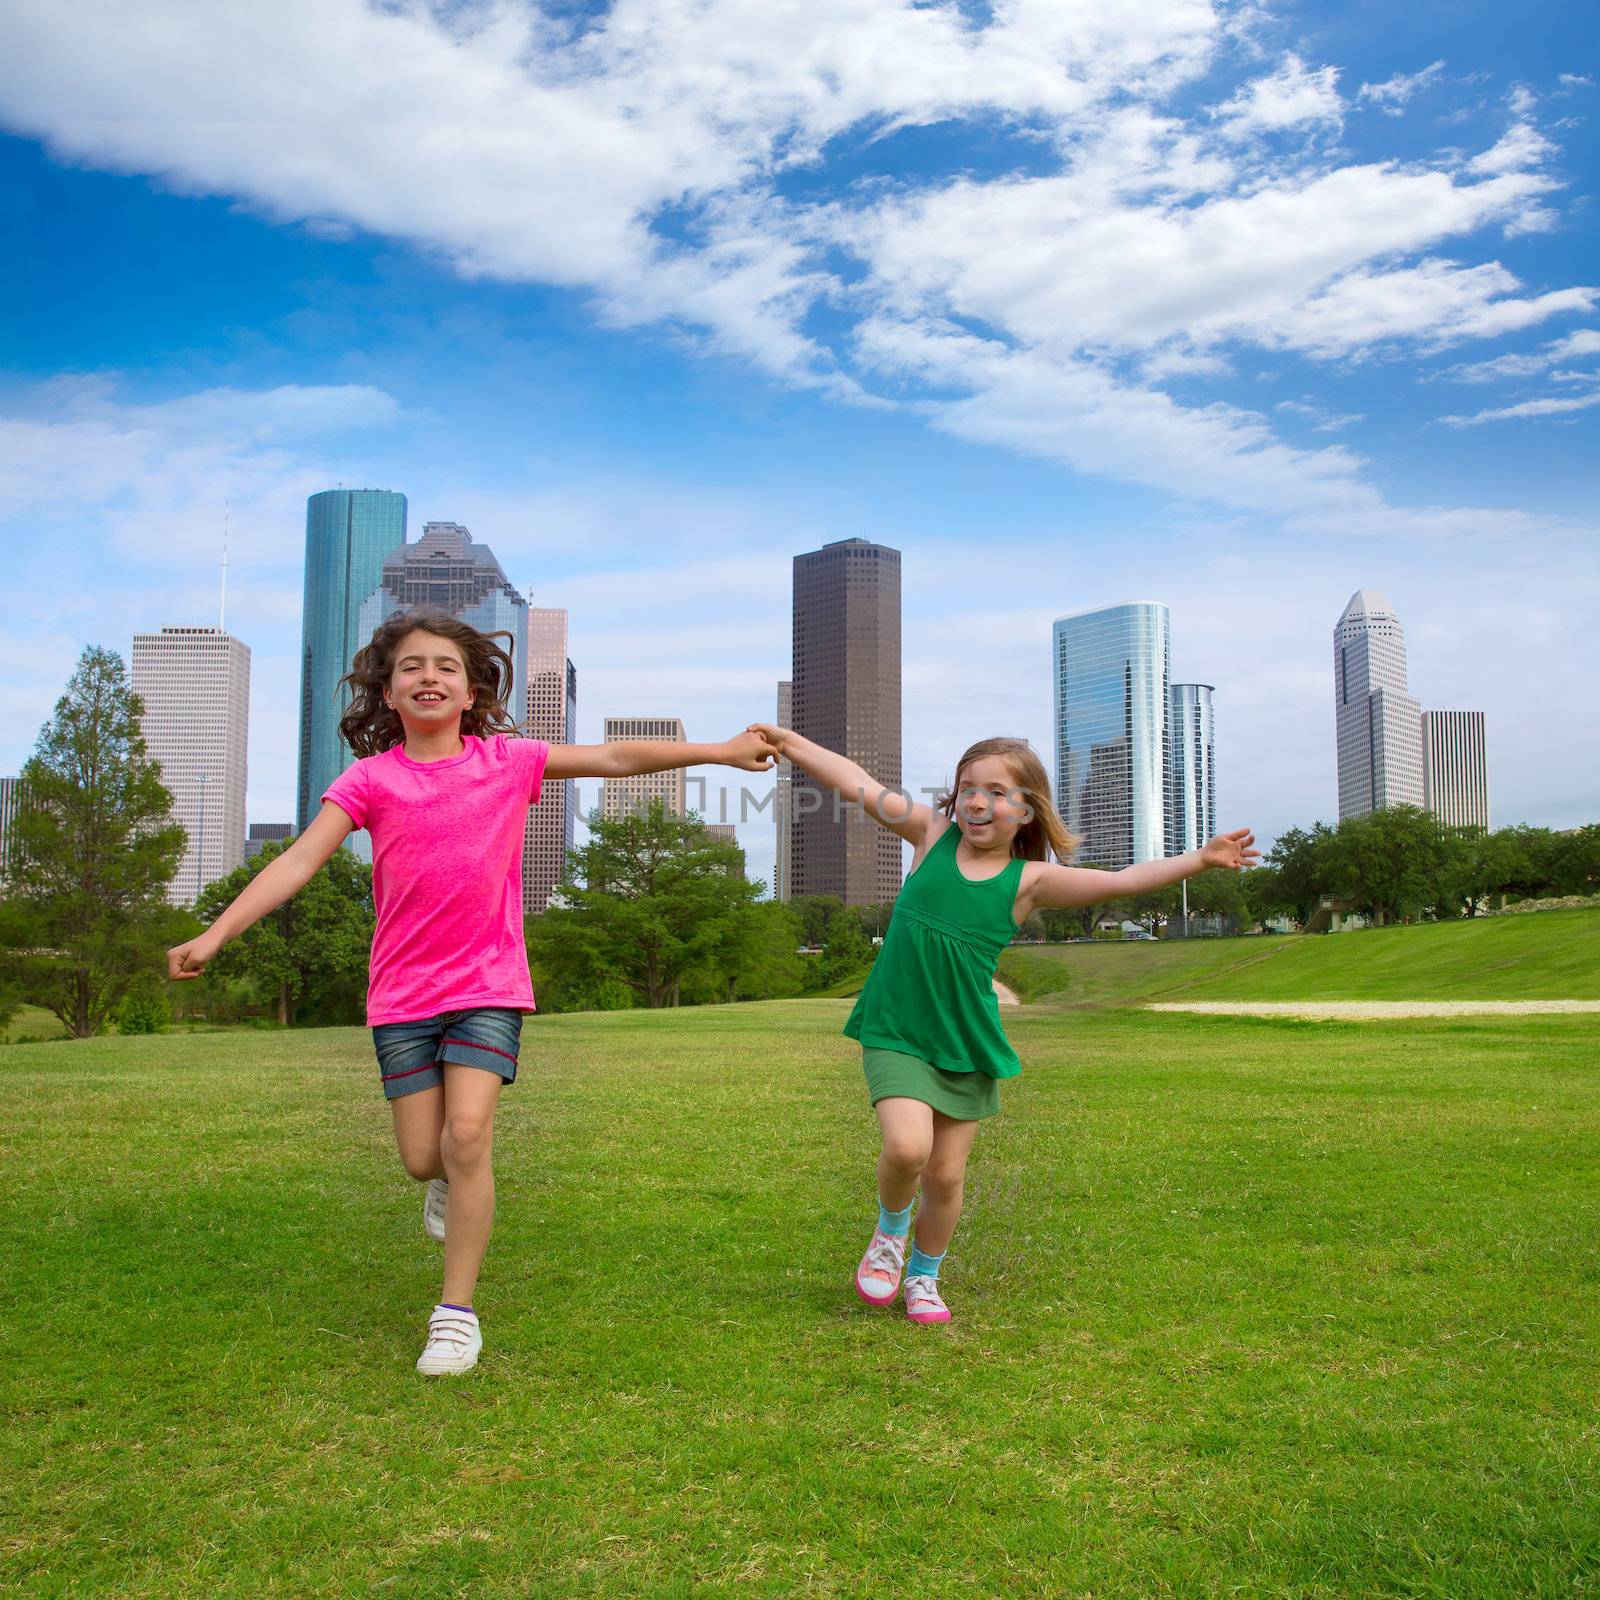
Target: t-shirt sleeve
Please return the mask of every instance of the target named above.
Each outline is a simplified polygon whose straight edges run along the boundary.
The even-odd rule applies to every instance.
[[[546,741],[523,739],[514,742],[525,768],[527,776],[529,804],[537,803],[540,795],[543,775],[548,759],[550,747]]]
[[[368,827],[370,804],[370,778],[365,761],[358,760],[337,777],[321,798],[336,804],[348,814],[358,830]]]

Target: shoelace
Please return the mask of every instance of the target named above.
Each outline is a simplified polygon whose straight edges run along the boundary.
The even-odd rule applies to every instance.
[[[901,1264],[900,1252],[901,1242],[891,1235],[879,1235],[868,1248],[865,1264],[868,1269],[886,1272],[892,1276],[898,1272]]]
[[[465,1348],[471,1341],[473,1325],[465,1319],[454,1317],[435,1317],[429,1324],[429,1344],[447,1344],[459,1348]]]
[[[925,1306],[937,1309],[943,1309],[943,1303],[934,1281],[923,1277],[914,1277],[906,1280],[905,1292],[908,1311],[916,1306]]]

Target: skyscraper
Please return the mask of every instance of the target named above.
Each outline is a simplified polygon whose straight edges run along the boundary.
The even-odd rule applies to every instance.
[[[1168,745],[1171,767],[1168,797],[1167,854],[1176,855],[1201,847],[1217,833],[1215,791],[1213,686],[1194,683],[1177,683],[1170,685]]]
[[[1076,858],[1083,864],[1113,870],[1165,855],[1168,845],[1167,814],[1173,769],[1170,754],[1170,620],[1167,606],[1156,602],[1134,602],[1058,617],[1053,626],[1058,805],[1069,829],[1084,840]]]
[[[1484,712],[1440,710],[1420,714],[1424,757],[1424,805],[1441,821],[1458,826],[1489,828],[1489,809]]]
[[[1420,704],[1408,693],[1405,643],[1402,626],[1383,594],[1363,589],[1352,596],[1334,629],[1334,652],[1339,820],[1400,804],[1422,806],[1424,799]]]
[[[11,776],[0,778],[0,880],[2,880],[9,864],[13,826],[21,800],[21,777]]]
[[[293,825],[288,823],[256,823],[250,824],[244,846],[244,859],[249,861],[259,854],[264,845],[270,842],[284,843],[293,836]]]
[[[204,887],[240,865],[244,859],[250,659],[249,647],[220,629],[207,627],[163,627],[159,633],[133,635],[131,685],[143,703],[142,731],[150,756],[160,765],[162,781],[174,797],[173,816],[186,829],[187,845],[167,897],[176,905],[192,904]]]
[[[513,682],[505,704],[514,723],[526,705],[528,660],[528,603],[512,584],[488,545],[475,543],[468,529],[454,522],[425,522],[421,540],[390,551],[382,562],[379,582],[359,608],[359,627],[365,639],[393,613],[427,607],[440,609],[484,633],[501,633],[511,636],[495,641],[510,653],[513,665]]]
[[[776,846],[774,868],[773,899],[786,903],[790,898],[790,850],[793,821],[792,805],[793,777],[793,764],[780,758],[776,768],[775,799]],[[783,681],[777,685],[777,726],[790,730],[793,711],[791,682]]]
[[[602,813],[607,820],[644,812],[655,802],[661,801],[669,815],[682,816],[687,812],[685,769],[681,768],[604,780],[602,787]],[[604,723],[605,743],[634,740],[686,742],[686,735],[682,719],[662,717],[607,717]]]
[[[307,502],[298,783],[296,830],[301,832],[320,808],[321,796],[354,757],[338,735],[338,723],[349,699],[337,686],[349,670],[356,650],[366,642],[359,624],[360,607],[380,581],[385,556],[406,542],[406,496],[392,491],[336,489],[313,494]]]
[[[901,713],[901,553],[853,537],[793,558],[792,728],[796,733],[849,757],[884,785],[899,788],[902,782]],[[846,808],[796,768],[791,783],[794,810],[787,867],[792,895],[834,895],[851,904],[886,904],[894,899],[901,885],[903,852],[900,839],[854,806]]]
[[[526,718],[530,735],[554,745],[573,742],[576,719],[576,673],[568,654],[568,613],[564,608],[528,608],[529,649]],[[564,872],[568,852],[573,848],[576,799],[572,780],[559,780],[542,785],[539,802],[529,810],[523,873],[525,914],[542,913]]]

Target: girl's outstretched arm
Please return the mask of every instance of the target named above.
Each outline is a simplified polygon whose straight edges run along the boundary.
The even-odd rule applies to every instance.
[[[336,851],[356,825],[339,805],[325,800],[317,816],[296,840],[257,874],[209,928],[193,940],[168,951],[168,978],[175,980],[197,978],[222,946],[295,895]]]
[[[786,759],[848,803],[860,805],[873,818],[917,847],[922,845],[936,814],[930,806],[912,800],[906,791],[892,789],[880,783],[856,763],[789,730],[758,722],[750,730],[760,735]]]
[[[1116,871],[1069,867],[1055,864],[1045,865],[1032,879],[1029,890],[1030,908],[1076,908],[1104,901],[1148,893],[1166,887],[1211,868],[1239,869],[1259,862],[1252,831],[1247,828],[1216,836],[1205,847],[1173,857],[1151,860]]]
[[[625,777],[705,764],[725,765],[752,771],[769,769],[775,762],[777,750],[757,734],[748,731],[718,744],[696,744],[672,741],[622,740],[600,745],[551,745],[544,770],[545,779]]]

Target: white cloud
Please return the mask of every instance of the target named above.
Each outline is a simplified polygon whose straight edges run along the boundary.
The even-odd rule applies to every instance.
[[[1442,423],[1459,428],[1479,425],[1494,421],[1568,414],[1588,409],[1600,403],[1600,389],[1586,395],[1535,399],[1501,407],[1485,409],[1471,416],[1446,416],[1439,419]]]
[[[1243,138],[1257,132],[1274,132],[1310,124],[1337,128],[1342,125],[1343,105],[1337,90],[1338,69],[1330,66],[1309,71],[1297,55],[1287,54],[1277,71],[1248,83],[1216,113],[1233,137]]]
[[[1401,116],[1410,101],[1418,92],[1430,87],[1436,82],[1445,65],[1442,59],[1413,74],[1398,73],[1381,83],[1362,83],[1357,95],[1357,102],[1374,105],[1390,116]]]
[[[1518,122],[1513,125],[1491,149],[1476,156],[1467,165],[1472,173],[1492,175],[1521,171],[1547,160],[1555,151],[1555,146],[1529,122]]]
[[[1109,475],[1306,522],[1360,504],[1375,518],[1389,514],[1353,455],[1287,446],[1261,416],[1225,406],[1180,405],[1158,385],[1228,373],[1236,346],[1296,352],[1318,362],[1495,336],[1591,305],[1595,291],[1574,285],[1530,293],[1499,263],[1468,258],[1468,241],[1487,226],[1521,233],[1547,224],[1557,180],[1536,169],[1554,148],[1527,120],[1531,95],[1512,96],[1514,124],[1491,150],[1424,163],[1351,162],[1325,139],[1280,141],[1256,135],[1339,130],[1338,68],[1289,56],[1185,120],[1170,114],[1176,91],[1237,67],[1254,31],[1240,9],[1201,0],[1009,0],[978,23],[963,6],[902,0],[814,0],[805,6],[730,0],[619,0],[591,19],[561,21],[520,0],[458,6],[313,0],[53,4],[10,0],[7,43],[29,70],[0,78],[0,118],[68,160],[152,176],[183,192],[227,195],[286,222],[402,238],[468,274],[580,288],[613,323],[667,322],[786,379],[855,403],[923,406],[940,426]],[[991,174],[954,176],[905,157],[897,133],[966,119],[1016,141],[1018,161]],[[261,449],[317,428],[284,397],[236,424]],[[826,190],[828,164],[839,149],[883,158],[866,182]],[[1363,87],[1368,104],[1398,105],[1433,77],[1434,67]],[[370,395],[319,393],[331,419],[378,404]],[[789,198],[793,173],[825,199]],[[121,436],[105,442],[112,459],[139,446]],[[157,435],[183,419],[148,418]]]
[[[1285,400],[1277,403],[1274,409],[1304,419],[1313,431],[1328,433],[1338,432],[1358,422],[1366,420],[1363,413],[1334,413],[1319,405],[1305,401]]]
[[[1511,354],[1446,369],[1440,376],[1467,383],[1478,383],[1536,375],[1563,362],[1600,354],[1600,329],[1579,329],[1528,354]]]

